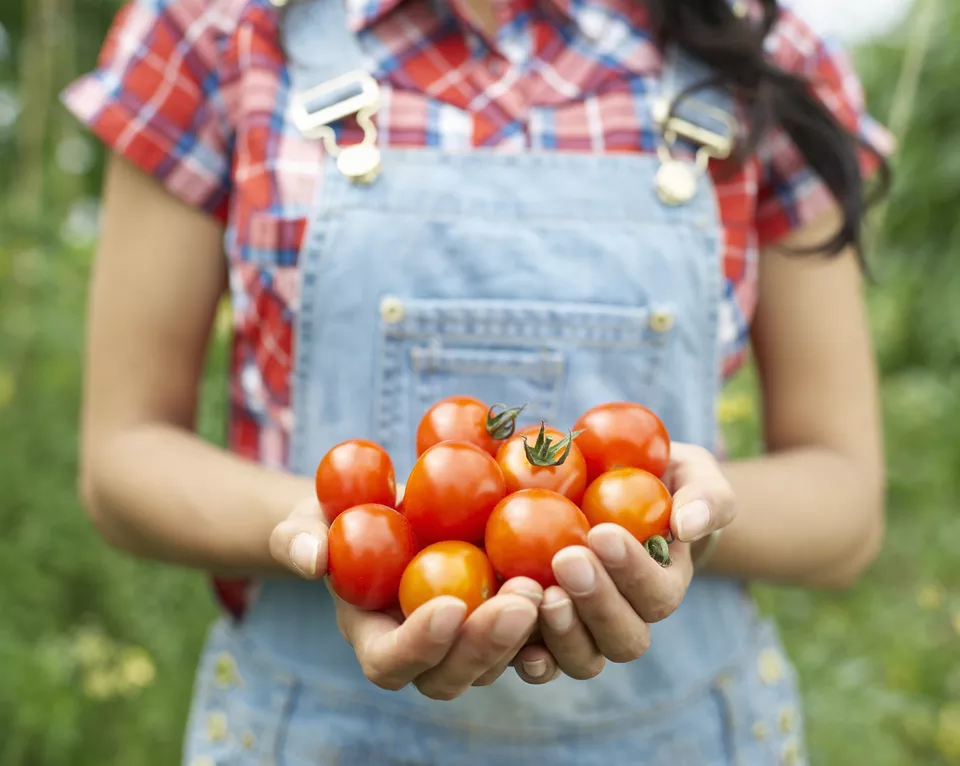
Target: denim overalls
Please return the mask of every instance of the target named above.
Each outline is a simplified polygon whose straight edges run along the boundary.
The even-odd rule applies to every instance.
[[[415,424],[428,405],[447,394],[470,394],[489,402],[529,403],[526,418],[568,428],[582,411],[602,401],[626,399],[645,403],[660,414],[674,439],[713,447],[716,441],[714,409],[719,387],[720,226],[716,196],[708,176],[700,174],[691,200],[666,205],[655,191],[657,173],[671,160],[662,154],[468,153],[383,148],[381,175],[370,185],[349,181],[330,156],[300,256],[301,280],[294,382],[295,427],[289,468],[309,476],[328,447],[351,437],[374,438],[391,452],[401,481],[412,467]],[[637,662],[608,666],[590,682],[563,677],[542,687],[524,684],[511,669],[492,686],[472,689],[452,703],[428,700],[411,687],[395,693],[381,690],[365,679],[351,647],[341,637],[324,584],[267,579],[243,622],[216,624],[201,663],[183,762],[192,766],[275,764],[282,766],[621,766],[755,766],[803,764],[801,717],[793,668],[740,582],[697,576],[676,614],[652,627],[651,650]],[[284,25],[293,94],[365,67],[359,40],[348,30],[340,0],[311,0],[291,6]],[[674,94],[706,74],[702,66],[673,49],[667,57],[663,88]],[[725,93],[698,92],[697,101],[731,111]],[[651,111],[659,94],[637,95]]]

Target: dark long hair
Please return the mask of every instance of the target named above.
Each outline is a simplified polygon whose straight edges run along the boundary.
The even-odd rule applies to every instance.
[[[764,40],[777,21],[780,13],[777,0],[761,0],[762,16],[759,20],[736,14],[728,0],[646,0],[655,32],[662,43],[673,42],[711,67],[717,75],[706,83],[697,84],[691,91],[700,87],[721,85],[730,89],[746,107],[751,130],[739,155],[749,157],[772,127],[781,126],[811,168],[824,182],[841,208],[843,219],[839,230],[827,242],[806,252],[837,253],[852,245],[862,260],[862,222],[868,207],[880,199],[889,186],[889,168],[873,147],[865,144],[840,124],[813,93],[808,82],[771,64],[765,55]],[[871,194],[867,194],[861,172],[858,155],[861,148],[877,156],[881,168],[878,183]]]

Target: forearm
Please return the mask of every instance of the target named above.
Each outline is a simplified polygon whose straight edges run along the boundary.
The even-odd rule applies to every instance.
[[[297,501],[313,492],[311,480],[266,469],[210,445],[188,431],[165,425],[146,425],[116,432],[90,457],[83,472],[83,495],[91,517],[108,542],[135,555],[221,572],[282,572],[270,554],[268,543],[273,527],[287,516]]]
[[[725,531],[706,569],[713,573],[813,587],[844,587],[854,581],[875,556],[883,537],[883,480],[857,468],[856,464],[837,453],[824,449],[809,448],[784,451],[749,460],[726,463],[723,467],[737,498],[737,517]]]

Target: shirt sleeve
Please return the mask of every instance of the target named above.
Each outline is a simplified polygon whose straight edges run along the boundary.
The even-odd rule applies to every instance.
[[[189,0],[130,0],[118,13],[102,48],[95,69],[68,86],[63,95],[64,105],[112,150],[156,178],[175,196],[224,221],[229,201],[232,136],[223,106],[218,64],[223,31],[212,3]]]
[[[882,156],[887,156],[893,151],[894,141],[890,133],[867,113],[862,85],[845,50],[833,40],[819,37],[790,11],[785,10],[771,37],[769,52],[774,63],[786,70],[801,75],[810,82],[813,92],[838,122]],[[811,168],[784,130],[776,129],[768,134],[758,149],[760,172],[756,218],[757,239],[760,246],[772,244],[826,212],[834,202],[831,192]],[[880,168],[880,159],[865,147],[858,152],[861,172],[866,180]]]

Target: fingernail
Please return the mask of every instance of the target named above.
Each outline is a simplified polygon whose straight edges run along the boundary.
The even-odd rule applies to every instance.
[[[580,551],[560,551],[554,559],[555,573],[562,587],[569,593],[573,595],[587,595],[593,590],[595,582],[595,573],[591,562]]]
[[[626,548],[622,534],[616,528],[604,527],[593,531],[589,538],[590,546],[605,564],[620,565],[626,559]]]
[[[546,672],[546,662],[543,660],[537,660],[533,661],[526,661],[522,662],[522,666],[525,673],[532,678],[541,678]]]
[[[290,547],[290,558],[295,567],[307,576],[314,577],[317,571],[320,541],[316,537],[308,533],[298,533],[294,538]]]
[[[528,609],[517,606],[513,606],[504,610],[497,619],[491,632],[491,637],[496,643],[507,646],[515,644],[523,638],[524,633],[530,630],[530,613]]]
[[[462,602],[446,604],[439,606],[429,620],[429,632],[431,639],[437,643],[445,643],[451,640],[458,631],[462,623],[466,610],[466,605]]]
[[[570,630],[574,621],[574,613],[572,603],[569,599],[564,599],[541,607],[541,614],[546,623],[555,633],[562,634]]]
[[[679,539],[685,542],[692,542],[703,536],[707,531],[710,521],[710,511],[708,505],[702,500],[695,500],[688,503],[677,510],[677,527]]]

